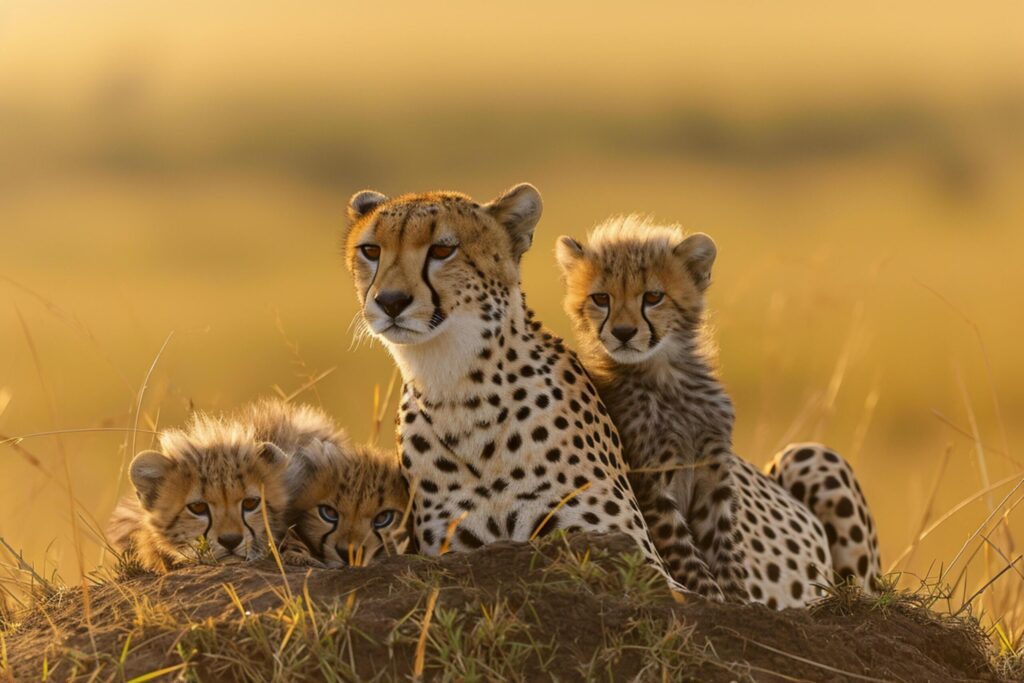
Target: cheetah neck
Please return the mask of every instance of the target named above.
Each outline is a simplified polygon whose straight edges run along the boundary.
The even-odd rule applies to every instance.
[[[681,342],[677,342],[654,357],[642,363],[629,365],[615,363],[604,354],[596,362],[594,375],[599,389],[627,441],[635,440],[640,430],[657,431],[664,427],[699,451],[709,447],[731,447],[734,412],[732,401],[717,376],[699,338],[695,335]],[[620,414],[630,413],[633,419],[620,419]]]
[[[484,315],[472,314],[450,319],[445,330],[439,335],[425,343],[416,345],[390,345],[389,349],[399,367],[406,385],[422,400],[431,405],[459,404],[474,396],[501,394],[509,390],[504,379],[519,351],[537,343],[533,326],[522,295],[517,287],[510,291],[509,306],[495,309]]]

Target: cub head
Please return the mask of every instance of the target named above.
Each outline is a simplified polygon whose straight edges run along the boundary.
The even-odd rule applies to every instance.
[[[165,553],[184,562],[206,559],[221,561],[257,560],[268,554],[270,545],[263,516],[264,506],[273,534],[280,533],[280,517],[288,501],[283,479],[288,457],[276,445],[255,440],[251,428],[198,415],[187,431],[169,430],[161,434],[161,449],[140,452],[131,462],[130,475],[152,536]]]
[[[353,274],[364,321],[370,333],[390,345],[420,345],[451,329],[476,329],[495,314],[496,301],[508,303],[510,291],[519,285],[519,261],[532,242],[533,231],[543,210],[540,195],[532,185],[519,184],[489,203],[480,204],[456,192],[433,192],[404,195],[392,200],[377,192],[363,191],[353,196],[348,207],[350,226],[344,241],[347,266]]]
[[[316,559],[331,567],[370,563],[376,558],[405,551],[408,540],[408,521],[406,514],[410,494],[401,472],[397,455],[365,446],[353,446],[315,439],[310,445],[299,450],[289,464],[287,476],[290,499],[288,522]]]
[[[659,352],[676,344],[692,342],[701,324],[705,292],[709,284],[717,249],[710,237],[700,233],[687,236],[676,226],[658,226],[643,218],[629,216],[609,220],[593,230],[585,243],[567,237],[559,238],[556,249],[557,258],[566,281],[565,310],[573,322],[581,345],[592,351],[599,350],[618,363],[638,363],[655,357]]]

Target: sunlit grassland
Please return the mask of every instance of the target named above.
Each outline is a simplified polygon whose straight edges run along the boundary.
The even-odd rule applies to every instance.
[[[723,375],[738,404],[737,448],[760,464],[788,439],[820,438],[851,454],[879,520],[884,557],[894,558],[917,531],[946,447],[954,450],[933,502],[936,516],[983,485],[1021,470],[1006,453],[1018,447],[1021,369],[1012,344],[1015,319],[1006,309],[1010,291],[1023,291],[1020,273],[1013,273],[1017,236],[966,238],[919,207],[928,226],[902,229],[850,222],[823,232],[806,225],[748,225],[755,215],[714,217],[715,199],[655,203],[650,177],[637,184],[626,177],[614,188],[660,216],[705,213],[695,224],[718,239],[721,256],[711,300],[720,343]],[[135,188],[148,194],[144,201],[117,199],[126,188],[102,183],[77,190],[83,216],[109,205],[109,213],[152,211],[160,222],[165,206],[178,223],[143,239],[124,223],[90,229],[88,244],[71,231],[47,230],[47,220],[21,235],[25,253],[51,254],[52,262],[14,264],[3,287],[11,305],[4,313],[5,387],[10,394],[1,432],[9,436],[63,428],[132,425],[137,391],[167,334],[175,333],[157,364],[143,401],[142,427],[180,423],[189,408],[227,409],[279,387],[288,394],[324,370],[336,369],[301,398],[320,401],[359,437],[368,435],[373,387],[390,377],[390,362],[379,346],[352,347],[349,325],[356,304],[335,245],[346,193],[312,193],[259,181],[230,181],[214,187]],[[4,447],[3,536],[35,558],[73,575],[66,494],[9,448]],[[550,247],[559,232],[577,233],[615,207],[584,210],[591,192],[586,180],[548,198],[549,212],[525,266],[524,283],[531,303],[558,332],[567,333]],[[62,435],[76,496],[101,521],[113,505],[128,436],[107,433]],[[984,497],[935,533],[914,556],[912,568],[924,574],[935,559],[950,556],[987,511]],[[59,437],[38,437],[20,443],[61,478]],[[669,197],[701,184],[680,167],[661,190]],[[944,418],[971,433],[971,410],[986,448],[981,460],[969,437],[944,423]],[[842,214],[827,186],[816,201],[791,202],[797,215],[819,202]],[[852,197],[863,196],[852,180],[842,184]],[[1001,424],[992,399],[994,389],[1003,415]],[[86,558],[95,563],[94,544],[87,543]],[[982,331],[981,345],[965,315]],[[619,211],[634,208],[621,198]],[[64,203],[58,213],[76,213]],[[138,435],[139,448],[151,437]]]
[[[1024,243],[1020,54],[996,27],[1014,22],[937,13],[926,29],[908,33],[909,15],[887,23],[822,15],[761,35],[758,13],[737,20],[712,11],[702,29],[668,8],[660,22],[598,10],[581,29],[568,9],[554,9],[548,23],[502,16],[513,42],[457,30],[460,8],[401,18],[384,34],[351,29],[381,21],[374,9],[319,10],[283,23],[261,9],[246,15],[227,50],[220,44],[234,17],[219,10],[204,27],[121,8],[118,23],[59,4],[8,15],[21,22],[0,62],[0,255],[0,432],[4,437],[75,428],[153,428],[180,423],[192,408],[222,410],[277,390],[288,394],[332,369],[298,399],[320,402],[360,439],[369,435],[374,385],[387,383],[393,368],[380,346],[351,344],[356,301],[338,251],[346,198],[366,185],[390,193],[447,186],[484,198],[525,179],[542,191],[547,207],[522,275],[529,302],[552,329],[568,335],[552,248],[558,234],[581,234],[608,214],[641,211],[712,235],[720,247],[710,302],[724,380],[737,402],[736,450],[760,465],[788,440],[823,439],[851,458],[878,520],[886,568],[931,523],[988,485],[1024,471],[1024,365],[1019,352]],[[152,436],[115,431],[32,437],[0,447],[0,535],[45,573],[57,569],[69,581],[101,560],[100,545],[71,523],[92,517],[102,523],[125,487],[121,467]],[[931,577],[967,543],[970,571],[958,589],[969,595],[1020,553],[1024,523],[1010,484],[975,499],[929,534],[899,568]],[[1019,564],[984,594],[996,616],[1021,608]],[[1007,534],[973,535],[984,519],[1005,513]],[[44,38],[58,35],[65,52],[43,50]],[[496,19],[486,12],[460,19],[472,24]],[[81,508],[69,507],[68,480]]]

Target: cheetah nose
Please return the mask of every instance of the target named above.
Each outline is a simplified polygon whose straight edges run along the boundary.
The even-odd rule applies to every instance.
[[[612,335],[624,344],[630,341],[637,333],[637,328],[634,326],[629,326],[621,325],[613,327],[612,331]]]
[[[374,300],[383,311],[392,318],[396,318],[402,311],[406,309],[413,300],[412,296],[405,292],[396,290],[390,290],[382,292],[376,296]]]
[[[219,543],[229,551],[233,551],[241,542],[244,537],[240,534],[226,534],[224,535],[220,535],[217,539]]]

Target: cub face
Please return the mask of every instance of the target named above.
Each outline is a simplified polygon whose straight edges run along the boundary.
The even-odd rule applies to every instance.
[[[566,282],[565,310],[573,322],[581,345],[590,351],[600,351],[616,363],[629,364],[644,362],[676,344],[692,341],[695,328],[700,325],[706,291],[717,249],[710,237],[699,233],[686,237],[678,227],[654,225],[644,219],[630,216],[610,220],[596,228],[584,243],[563,235],[557,242],[556,254]]]
[[[161,439],[162,451],[143,451],[134,458],[130,467],[130,475],[145,516],[144,522],[163,551],[182,562],[192,562],[203,557],[219,561],[252,561],[267,556],[270,544],[263,516],[265,506],[273,535],[280,530],[279,516],[287,504],[287,496],[282,484],[287,456],[273,444],[247,440],[242,429],[225,431],[225,440],[197,442],[181,431],[166,432]]]
[[[354,194],[349,205],[350,228],[345,239],[346,260],[354,279],[365,322],[371,334],[392,345],[420,345],[451,329],[474,329],[493,311],[485,299],[499,296],[496,287],[518,285],[518,261],[531,243],[533,230],[543,209],[539,193],[529,184],[518,185],[490,203],[482,205],[459,193],[441,192],[407,195],[392,199],[371,190]],[[485,291],[484,282],[490,282],[492,291]]]
[[[287,478],[290,498],[289,523],[315,558],[330,567],[370,564],[376,558],[404,551],[408,537],[407,510],[409,498],[408,487],[401,473],[397,455],[362,446],[352,447],[317,440],[294,455],[288,467]]]

